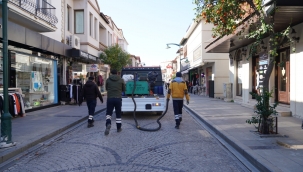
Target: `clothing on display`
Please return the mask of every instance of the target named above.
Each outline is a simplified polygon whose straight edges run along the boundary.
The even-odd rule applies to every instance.
[[[77,103],[79,102],[82,89],[82,85],[77,85],[69,84],[69,94],[71,99],[73,99],[75,104],[79,104]]]
[[[21,94],[19,93],[9,93],[9,113],[13,116],[11,117],[21,116],[25,116],[25,110],[23,98]],[[0,110],[1,114],[3,114],[3,110],[4,100],[3,94],[0,94]]]
[[[66,67],[68,68],[66,71],[66,82],[67,84],[71,84],[73,79],[72,71],[72,67],[70,66]]]

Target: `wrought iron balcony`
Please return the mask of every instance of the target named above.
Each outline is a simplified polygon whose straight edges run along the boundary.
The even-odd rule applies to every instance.
[[[54,7],[45,0],[8,0],[8,2],[20,8],[21,9],[26,11],[32,14],[42,20],[52,25],[52,26],[56,26],[54,25],[59,22],[55,14],[55,12],[56,8]]]

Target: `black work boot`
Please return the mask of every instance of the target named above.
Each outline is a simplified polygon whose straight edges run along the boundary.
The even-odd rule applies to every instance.
[[[179,119],[175,119],[176,123],[176,124],[175,128],[178,129],[179,129],[180,121]]]
[[[121,132],[122,130],[121,126],[123,125],[120,123],[116,123],[117,131],[117,132]]]
[[[88,119],[88,123],[87,127],[89,128],[94,126],[93,122],[94,124],[94,120],[91,118]]]
[[[109,131],[111,127],[111,124],[109,123],[106,124],[106,130],[105,128],[104,134],[107,135],[109,134]]]
[[[88,123],[87,127],[90,128],[94,126],[94,124],[92,123]]]

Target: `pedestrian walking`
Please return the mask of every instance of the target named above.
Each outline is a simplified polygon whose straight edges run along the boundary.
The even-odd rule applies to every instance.
[[[94,121],[93,116],[95,112],[95,108],[97,103],[97,98],[98,96],[100,100],[102,104],[103,103],[103,99],[101,94],[97,86],[94,81],[94,77],[89,77],[89,79],[85,84],[83,87],[80,97],[79,104],[80,107],[84,99],[85,99],[87,104],[88,110],[88,128],[95,126],[93,125]]]
[[[169,101],[171,95],[173,102],[173,106],[175,118],[176,125],[175,128],[178,129],[179,129],[180,122],[182,121],[182,116],[183,100],[184,96],[186,97],[187,105],[189,104],[189,97],[187,88],[186,83],[181,77],[183,75],[179,72],[176,73],[176,78],[172,80],[171,84],[170,84],[167,96],[167,100]]]
[[[169,88],[169,84],[170,85],[171,80],[170,78],[166,84],[166,88],[167,86],[166,90],[170,89]]]
[[[125,90],[125,85],[124,81],[121,77],[117,75],[117,70],[113,69],[112,71],[111,69],[111,74],[107,80],[106,80],[107,100],[106,120],[106,129],[104,134],[107,135],[108,135],[111,127],[111,119],[114,108],[115,109],[116,117],[116,122],[117,132],[121,132],[122,130],[121,116],[122,96],[122,92],[126,91]]]

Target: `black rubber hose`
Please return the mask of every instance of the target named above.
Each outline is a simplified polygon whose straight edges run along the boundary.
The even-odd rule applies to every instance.
[[[136,86],[136,76],[137,78],[136,74],[137,75],[135,72],[134,79],[134,84],[132,92],[132,100],[134,104],[134,109],[133,116],[136,124],[136,128],[143,131],[148,131],[152,132],[154,131],[158,131],[161,127],[160,119],[165,115],[168,109],[168,105],[169,101],[167,98],[166,102],[166,108],[164,112],[157,120],[157,122],[159,126],[157,128],[153,129],[149,129],[140,127],[137,121],[136,116],[136,103],[134,99],[134,96],[133,96]]]

